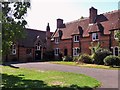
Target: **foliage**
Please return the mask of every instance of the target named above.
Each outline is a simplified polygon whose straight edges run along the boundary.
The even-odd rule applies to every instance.
[[[72,61],[72,56],[65,56],[61,59],[63,59],[63,61]]]
[[[99,49],[93,54],[93,63],[100,65],[103,65],[105,63],[103,61],[105,57],[112,54],[109,50],[105,49],[101,49],[103,48]]]
[[[74,62],[78,62],[79,56],[74,56],[73,59]]]
[[[25,26],[27,23],[24,17],[25,17],[25,13],[26,14],[29,7],[30,7],[30,3],[28,2],[24,2],[25,1],[21,2],[2,2],[2,21],[1,19],[2,25],[2,44],[3,54],[9,53],[7,52],[10,51],[10,47],[14,41],[15,43],[16,41],[17,40],[24,36],[23,34],[24,32]]]
[[[95,79],[82,74],[78,74],[67,72],[51,71],[35,70],[31,69],[33,70],[22,68],[18,68],[20,67],[16,68],[14,65],[14,67],[10,66],[12,67],[5,66],[0,66],[1,67],[2,67],[2,73],[1,71],[2,77],[2,85],[0,85],[4,88],[8,88],[15,89],[16,87],[16,90],[19,88],[25,89],[24,88],[26,89],[24,90],[31,88],[30,90],[34,90],[32,89],[37,88],[40,90],[41,90],[40,88],[42,88],[42,90],[57,90],[57,89],[53,89],[55,88],[59,88],[58,89],[59,90],[69,90],[69,89],[71,86],[71,89],[70,90],[81,90],[80,88],[85,88],[83,89],[82,90],[86,90],[85,87],[94,88],[100,86],[100,82]],[[79,89],[73,89],[76,88],[72,86],[76,86],[79,87]]]
[[[99,50],[101,45],[100,44],[98,41],[97,45],[94,45],[92,41],[91,43],[91,47],[89,47],[91,50],[93,55],[97,50]]]
[[[90,64],[92,63],[92,59],[91,58],[88,54],[82,54],[79,58],[79,62],[82,62]]]
[[[118,39],[117,41],[119,42],[119,47],[120,45],[120,31],[119,29],[116,33],[116,35]]]
[[[108,56],[104,59],[104,63],[105,65],[114,66],[112,65],[120,66],[120,57],[112,55]]]

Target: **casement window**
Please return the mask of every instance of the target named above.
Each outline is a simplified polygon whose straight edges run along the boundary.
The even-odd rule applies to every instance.
[[[98,37],[98,33],[92,33],[92,41],[95,41],[99,39]]]
[[[32,49],[28,48],[26,50],[26,54],[31,55],[32,53]]]
[[[55,38],[55,44],[58,44],[59,42],[59,38]]]
[[[120,55],[120,47],[116,46],[114,47],[112,47],[112,51],[113,55],[118,56]]]
[[[77,48],[73,48],[73,56],[79,56],[80,52],[80,48],[76,47]]]
[[[11,50],[12,55],[16,55],[16,44],[13,44]]]
[[[41,48],[40,42],[39,41],[37,45],[36,43],[36,50],[40,50]]]
[[[55,48],[54,51],[55,56],[58,56],[59,54],[60,49],[59,48]]]
[[[118,39],[117,34],[118,30],[115,30],[114,33],[114,39]]]
[[[74,42],[79,42],[79,35],[75,35],[74,38]]]

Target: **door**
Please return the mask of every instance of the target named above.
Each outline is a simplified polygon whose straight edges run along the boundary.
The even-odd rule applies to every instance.
[[[68,50],[66,49],[64,49],[64,56],[67,56],[68,54]]]
[[[35,51],[35,60],[41,60],[41,51]]]

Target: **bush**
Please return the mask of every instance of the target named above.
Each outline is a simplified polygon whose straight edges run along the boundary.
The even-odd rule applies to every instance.
[[[92,63],[92,59],[91,58],[88,54],[82,54],[79,58],[79,62],[82,62],[90,64]]]
[[[105,49],[101,49],[97,50],[92,56],[93,60],[93,63],[100,65],[103,65],[105,63],[103,61],[105,57],[111,55],[112,54],[109,50]]]
[[[107,56],[104,60],[104,64],[108,66],[114,66],[112,65],[120,66],[120,57],[111,55],[109,56]]]
[[[74,56],[73,59],[74,62],[78,62],[79,56]]]
[[[64,61],[72,61],[72,56],[65,56],[61,59]]]

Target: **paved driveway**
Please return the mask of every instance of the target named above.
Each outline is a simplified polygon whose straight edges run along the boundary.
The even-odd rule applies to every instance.
[[[118,88],[118,70],[113,70],[99,69],[89,68],[85,68],[74,66],[62,65],[56,64],[52,64],[48,62],[34,62],[32,63],[24,63],[16,64],[12,64],[13,66],[20,67],[31,68],[41,70],[54,70],[68,72],[80,73],[83,74],[93,77],[102,82],[102,84],[101,88]],[[120,74],[120,71],[119,72]]]

